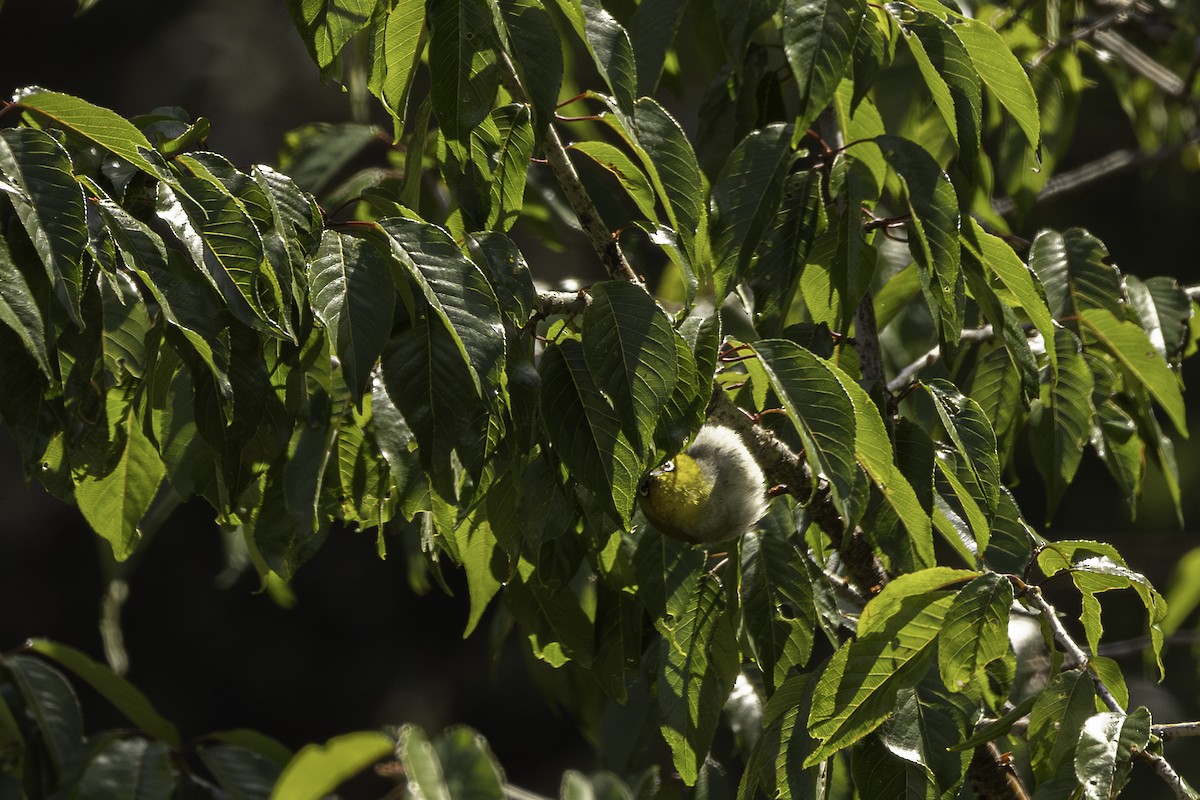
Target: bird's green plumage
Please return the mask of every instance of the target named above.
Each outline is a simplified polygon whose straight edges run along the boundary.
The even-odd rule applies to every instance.
[[[725,427],[705,425],[688,448],[674,459],[651,471],[640,487],[640,504],[647,519],[664,534],[695,544],[718,542],[736,537],[747,531],[765,513],[767,505],[763,473],[752,455],[735,432]]]

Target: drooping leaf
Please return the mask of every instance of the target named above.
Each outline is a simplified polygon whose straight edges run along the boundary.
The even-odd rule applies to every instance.
[[[1092,396],[1093,386],[1092,374],[1086,363],[1077,337],[1068,329],[1060,328],[1055,331],[1054,347],[1057,357],[1057,365],[1051,369],[1049,384],[1039,412],[1035,412],[1030,431],[1038,458],[1034,461],[1047,487],[1047,516],[1053,514],[1063,493],[1072,480],[1082,459],[1083,449],[1089,439],[1093,422]]]
[[[1036,96],[1021,64],[996,30],[980,19],[957,18],[949,28],[962,44],[974,65],[975,70],[994,97],[1016,121],[1026,140],[1030,149],[1036,153],[1041,143],[1040,121]]]
[[[630,21],[628,32],[637,67],[637,93],[639,97],[653,95],[657,87],[662,69],[687,5],[687,0],[648,0],[639,4]]]
[[[757,244],[774,220],[784,180],[793,158],[790,147],[791,129],[783,124],[775,124],[752,133],[740,143],[727,161],[712,190],[712,241],[715,291],[719,303],[728,287],[737,285],[747,268]]]
[[[1008,618],[1013,599],[1012,583],[995,573],[986,573],[968,584],[958,593],[946,614],[943,630],[939,637],[938,654],[939,670],[945,686],[952,691],[961,691],[990,663],[1008,654]]]
[[[796,124],[800,129],[808,128],[833,97],[850,62],[856,36],[867,9],[866,0],[784,0],[782,34],[785,53],[799,92],[801,103]]]
[[[632,442],[648,447],[662,412],[673,393],[678,375],[675,334],[664,312],[643,289],[623,281],[612,281],[596,285],[592,290],[592,302],[583,315],[583,350],[591,376],[599,390],[610,398],[622,423],[622,429]]]
[[[1074,753],[1084,722],[1095,713],[1095,692],[1091,678],[1082,670],[1070,670],[1056,675],[1036,699],[1029,714],[1028,740],[1031,768],[1039,783],[1048,782],[1065,774],[1073,775]]]
[[[82,715],[78,699],[70,684],[62,674],[38,658],[26,655],[18,655],[3,659],[4,670],[11,676],[25,706],[26,712],[39,733],[46,748],[56,783],[71,774],[85,756]]]
[[[667,604],[667,614],[660,622],[662,633],[658,693],[662,734],[671,749],[675,766],[686,786],[695,784],[716,731],[721,709],[729,695],[737,671],[738,653],[732,621],[725,609],[725,594],[717,581],[708,575],[695,582],[691,593],[672,595]]]
[[[636,449],[622,429],[620,417],[601,393],[588,367],[584,347],[572,340],[564,340],[544,351],[539,368],[544,386],[541,399],[542,417],[554,453],[570,470],[574,478],[600,498],[611,498],[612,508],[621,518],[627,518],[633,507],[635,492],[643,466]]]
[[[918,683],[934,656],[935,644],[946,613],[956,593],[940,588],[973,577],[976,573],[939,567],[905,575],[891,582],[865,608],[859,624],[858,638],[839,647],[819,678],[809,719],[810,734],[821,742],[805,760],[806,767],[813,765],[859,740],[878,727],[894,709],[897,693]]]
[[[540,142],[544,136],[546,128],[553,116],[563,76],[562,43],[550,15],[539,0],[494,0],[500,11],[500,18],[507,43],[506,49],[513,63],[528,101],[533,107],[533,131],[535,141]]]
[[[907,226],[909,250],[915,262],[929,309],[938,324],[943,343],[952,346],[957,343],[963,320],[965,295],[960,264],[959,226],[960,218],[956,193],[948,177],[929,153],[913,141],[893,136],[883,136],[876,139],[888,162],[895,170],[904,184],[909,216]]]
[[[81,512],[95,531],[109,542],[117,561],[123,561],[136,549],[140,536],[138,525],[149,508],[165,474],[165,468],[154,445],[142,431],[140,421],[131,413],[120,426],[125,441],[121,454],[110,469],[83,477],[76,485],[75,496]]]
[[[370,0],[288,0],[288,8],[311,56],[323,72],[327,72],[348,41],[368,24],[375,4]]]
[[[84,196],[73,174],[70,158],[64,148],[46,133],[30,128],[0,130],[0,174],[18,190],[8,195],[45,269],[58,299],[76,325],[82,325],[80,298],[83,290],[82,257],[88,238],[84,207]]]
[[[102,744],[87,765],[78,781],[78,789],[81,796],[98,800],[115,800],[132,797],[136,800],[170,796],[174,793],[180,775],[172,759],[171,749],[166,743],[139,738],[126,738],[112,737]]]
[[[374,731],[363,731],[334,737],[323,744],[310,744],[301,749],[285,767],[271,795],[272,800],[319,800],[334,790],[340,784],[393,752],[394,741],[388,736]],[[394,746],[404,762],[403,749],[406,741],[402,730],[400,743]]]
[[[771,383],[804,441],[805,457],[815,474],[831,482],[834,502],[844,514],[849,503],[858,470],[855,453],[856,431],[855,408],[846,391],[830,367],[815,355],[787,340],[764,340],[754,344],[755,351]]]
[[[793,668],[803,667],[811,654],[816,623],[816,610],[810,577],[804,563],[804,554],[789,542],[771,535],[751,532],[744,537],[741,547],[742,581],[742,613],[758,665],[762,668],[769,691],[781,686]]]
[[[179,747],[180,739],[176,727],[157,712],[148,699],[138,688],[106,666],[95,661],[82,652],[67,645],[45,639],[34,639],[29,642],[29,649],[57,662],[77,675],[120,711],[140,730],[175,747]]]
[[[1100,308],[1082,309],[1080,316],[1081,327],[1090,335],[1095,337],[1141,384],[1161,406],[1180,434],[1187,437],[1186,415],[1181,393],[1179,379],[1157,352],[1143,329],[1135,323],[1115,317],[1108,310]]]
[[[1074,758],[1075,773],[1083,789],[1083,797],[1087,800],[1108,800],[1115,797],[1122,791],[1131,774],[1134,752],[1145,750],[1150,738],[1151,713],[1143,706],[1127,714],[1109,711],[1097,714],[1087,719],[1083,724]]]
[[[498,38],[486,0],[431,0],[427,5],[427,23],[430,29],[429,63],[432,80],[431,99],[442,131],[447,138],[465,141],[474,127],[484,120],[492,109],[500,79],[500,68],[496,54]]]
[[[421,44],[425,15],[425,4],[419,0],[403,0],[394,4],[378,4],[369,25],[373,47],[368,87],[399,124],[404,122],[408,94],[420,62]]]
[[[378,250],[366,241],[332,231],[325,231],[319,249],[308,269],[311,300],[315,312],[327,328],[331,348],[338,357],[341,369],[354,402],[359,405],[371,379],[371,372],[391,331],[394,302],[394,287],[388,261]]]

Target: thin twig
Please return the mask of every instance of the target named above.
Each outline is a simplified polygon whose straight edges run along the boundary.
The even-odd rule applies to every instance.
[[[1200,736],[1200,721],[1192,721],[1188,722],[1170,723],[1156,724],[1151,726],[1151,733],[1164,741],[1168,741],[1177,738]]]
[[[928,351],[903,368],[887,385],[887,391],[893,394],[909,386],[923,369],[936,363],[940,357],[940,347],[935,345]],[[991,325],[986,325],[979,328],[965,329],[960,332],[960,341],[969,342],[985,342],[993,340],[995,335]]]
[[[1111,711],[1124,714],[1125,710],[1116,699],[1098,674],[1088,668],[1092,657],[1077,644],[1066,630],[1058,616],[1056,609],[1047,602],[1037,586],[1025,584],[1022,593],[1024,598],[1041,613],[1053,631],[1054,639],[1064,650],[1078,668],[1084,669],[1091,678],[1098,696]]]

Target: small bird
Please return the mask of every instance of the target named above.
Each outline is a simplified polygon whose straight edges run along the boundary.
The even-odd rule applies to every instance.
[[[763,471],[738,434],[728,427],[707,423],[683,452],[651,471],[639,486],[639,501],[646,518],[662,533],[692,544],[708,544],[740,537],[766,513],[768,502]]]

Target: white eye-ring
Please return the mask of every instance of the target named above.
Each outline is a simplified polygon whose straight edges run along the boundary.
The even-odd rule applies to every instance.
[[[664,462],[660,468],[661,472],[670,472],[674,471],[675,467],[673,460],[669,460]]]

